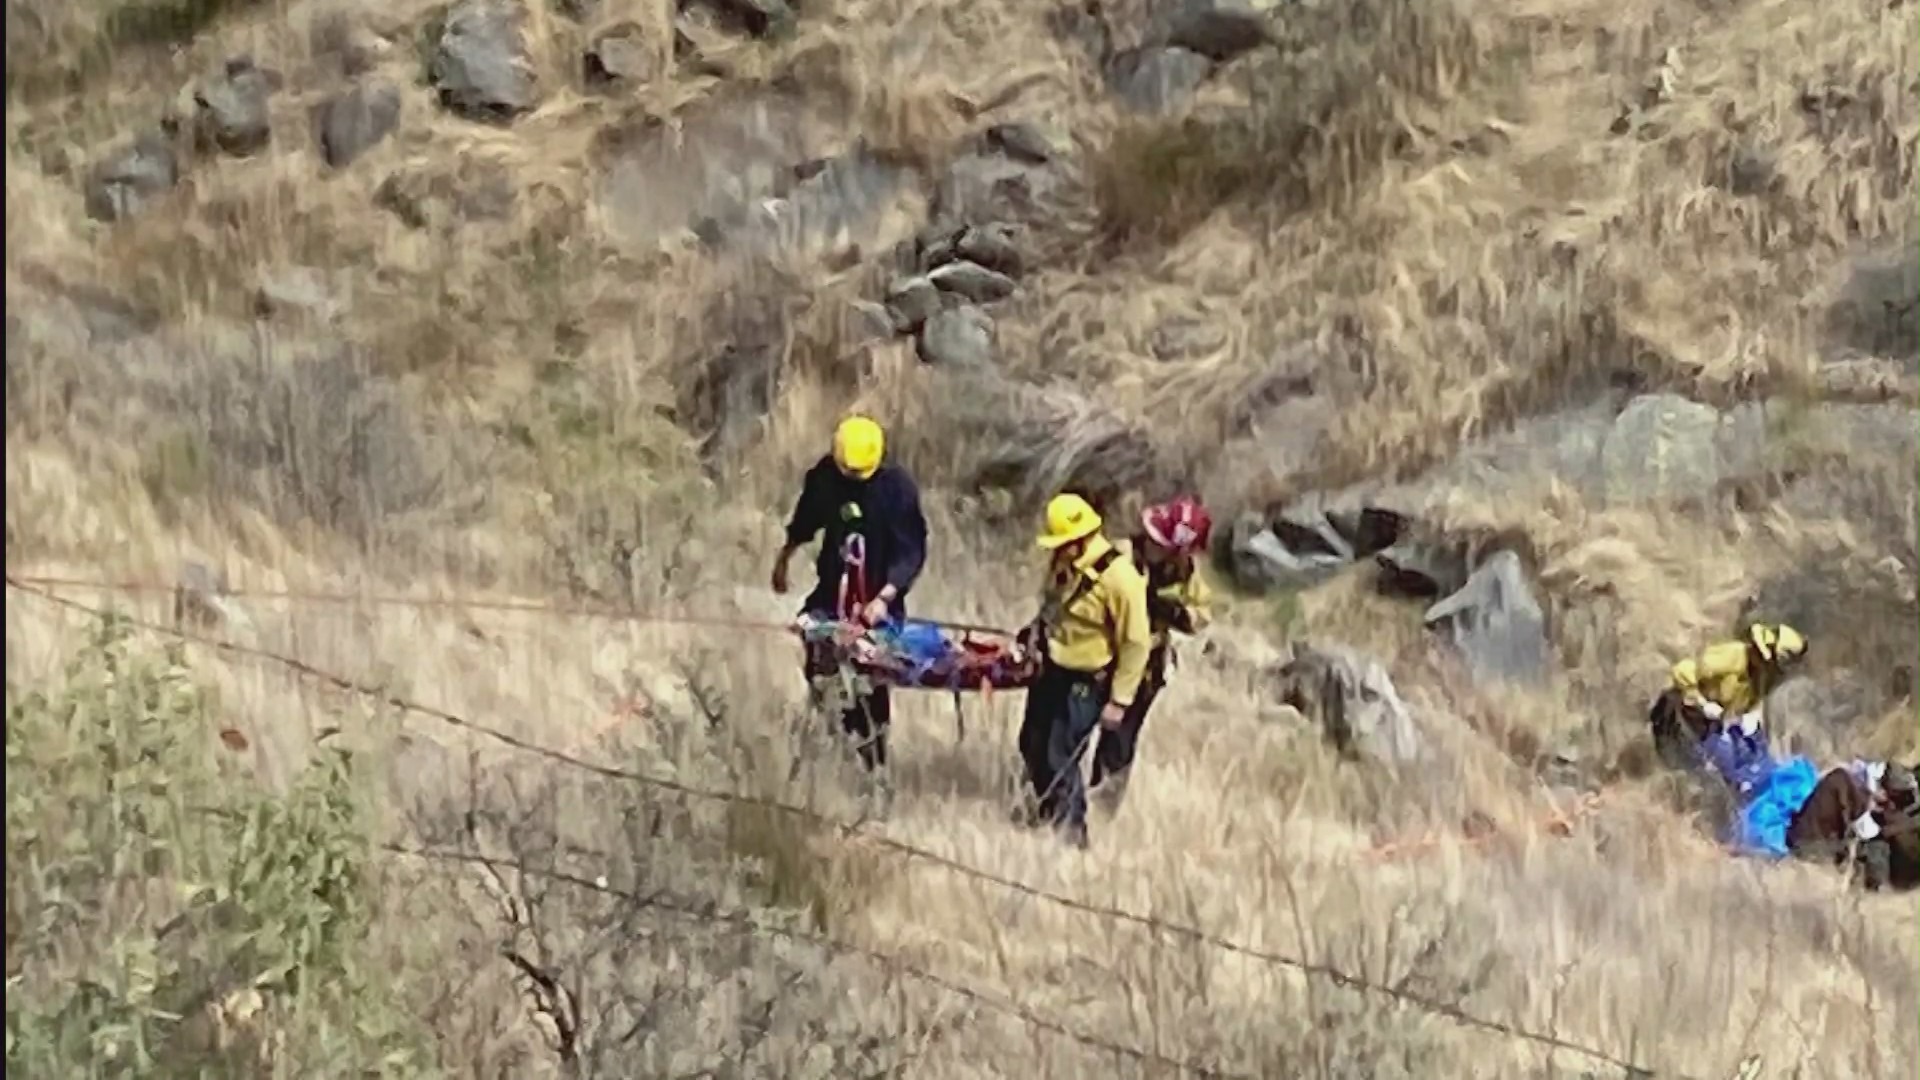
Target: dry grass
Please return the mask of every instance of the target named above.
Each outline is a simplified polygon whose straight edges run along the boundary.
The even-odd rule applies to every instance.
[[[1003,624],[1024,619],[1034,570],[1023,533],[1041,496],[1070,483],[1132,497],[1192,485],[1227,513],[1358,481],[1417,480],[1469,442],[1616,390],[1670,389],[1720,404],[1768,396],[1779,438],[1763,475],[1686,505],[1608,505],[1556,487],[1432,497],[1431,524],[1461,534],[1523,536],[1548,600],[1560,673],[1539,691],[1477,689],[1361,571],[1298,597],[1227,599],[1211,644],[1190,650],[1155,718],[1127,806],[1080,857],[1006,827],[1018,700],[978,703],[957,746],[946,700],[914,697],[903,709],[892,837],[1000,875],[1299,956],[1682,1076],[1722,1077],[1756,1054],[1764,1075],[1891,1077],[1911,1070],[1920,993],[1912,904],[1846,893],[1835,874],[1729,861],[1649,787],[1623,780],[1572,839],[1543,831],[1554,797],[1528,766],[1569,748],[1604,772],[1633,751],[1644,701],[1672,657],[1749,613],[1788,616],[1817,635],[1816,675],[1868,684],[1845,723],[1787,731],[1820,754],[1920,752],[1911,696],[1919,642],[1912,443],[1798,421],[1834,397],[1914,406],[1915,8],[1796,0],[1305,5],[1284,24],[1287,48],[1228,66],[1187,111],[1147,123],[1119,113],[1097,67],[1031,3],[864,0],[805,16],[790,40],[704,42],[703,59],[632,91],[589,93],[577,51],[599,29],[634,21],[666,61],[670,4],[603,0],[583,22],[536,3],[528,27],[542,104],[508,129],[451,119],[422,82],[418,40],[430,2],[194,6],[173,50],[136,47],[103,8],[9,3],[7,561],[32,572],[170,581],[185,558],[224,566],[238,585],[500,594],[773,621],[787,611],[761,584],[791,483],[843,408],[873,408],[929,491],[936,550],[919,610]],[[1097,1037],[1256,1076],[1611,1075],[1602,1069],[1249,960],[1062,910],[758,813],[725,813],[480,744],[427,719],[353,731],[376,762],[387,831],[813,929],[987,991]],[[933,989],[884,964],[666,918],[602,893],[500,874],[509,908],[471,866],[395,861],[378,894],[386,933],[410,931],[398,981],[449,1074],[558,1074],[553,1026],[498,949],[538,950],[579,997],[572,1068],[585,1075],[1068,1076],[1154,1072]],[[588,758],[855,815],[857,779],[806,731],[792,646],[772,635],[497,614],[257,604],[224,632]],[[872,336],[865,310],[966,135],[1016,118],[1037,122],[1062,149],[1063,212],[996,322],[997,371],[929,370],[904,339]],[[185,86],[240,51],[282,74],[272,151],[246,161],[193,157],[178,188],[133,220],[103,227],[81,212],[86,163],[162,120]],[[1257,672],[1295,637],[1346,641],[1383,657],[1440,749],[1437,764],[1400,780],[1339,765],[1292,713],[1266,705]],[[203,651],[194,657],[268,781],[288,777],[344,703],[281,672]],[[347,169],[327,170],[311,148],[307,111],[344,85],[343,42],[402,92],[398,131]],[[791,189],[790,165],[846,153],[864,138],[863,213],[791,217],[715,250],[696,229]],[[78,624],[9,595],[9,689],[52,678]],[[255,316],[262,279],[316,270],[329,311]],[[1385,860],[1376,846],[1433,832],[1433,849]],[[1470,845],[1461,832],[1489,821],[1512,845]],[[1158,359],[1173,337],[1203,343],[1186,359]]]

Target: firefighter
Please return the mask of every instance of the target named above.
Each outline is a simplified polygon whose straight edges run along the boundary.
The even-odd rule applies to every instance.
[[[1151,648],[1146,577],[1102,531],[1102,517],[1083,497],[1064,493],[1049,501],[1037,545],[1052,554],[1041,614],[1022,636],[1043,654],[1042,672],[1027,693],[1019,743],[1039,819],[1049,820],[1067,842],[1082,849],[1087,845],[1086,789],[1078,766],[1096,730],[1118,731],[1142,689]]]
[[[1102,732],[1096,745],[1090,783],[1107,812],[1116,811],[1122,801],[1146,716],[1166,682],[1168,668],[1176,662],[1171,634],[1193,635],[1207,626],[1210,593],[1199,571],[1198,559],[1209,543],[1212,522],[1205,508],[1192,498],[1184,497],[1148,507],[1142,514],[1139,531],[1129,540],[1129,553],[1136,567],[1147,578],[1147,605],[1152,646],[1141,687],[1119,726]]]
[[[831,451],[807,471],[771,572],[771,588],[780,595],[789,591],[789,564],[795,551],[819,536],[815,586],[802,603],[802,617],[874,626],[905,617],[907,596],[923,570],[927,547],[927,528],[916,483],[903,467],[885,462],[885,438],[881,426],[870,417],[855,415],[844,420],[835,431]],[[892,714],[888,686],[864,686],[842,713],[842,727],[857,743],[859,756],[870,771],[884,768],[887,762],[887,734]],[[821,681],[839,671],[839,659],[830,645],[822,644],[807,648],[804,671],[818,698]]]
[[[1793,626],[1760,623],[1750,626],[1743,638],[1712,644],[1697,657],[1684,659],[1673,666],[1669,689],[1655,701],[1650,717],[1656,746],[1670,766],[1685,769],[1704,758],[1716,770],[1737,784],[1769,756],[1763,711],[1765,699],[1805,657],[1809,642]]]

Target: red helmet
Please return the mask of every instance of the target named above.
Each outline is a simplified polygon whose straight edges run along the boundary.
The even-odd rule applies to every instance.
[[[1143,512],[1142,523],[1147,537],[1157,544],[1181,555],[1205,549],[1209,541],[1212,523],[1207,511],[1198,501],[1190,497],[1182,496],[1171,501],[1150,506]]]

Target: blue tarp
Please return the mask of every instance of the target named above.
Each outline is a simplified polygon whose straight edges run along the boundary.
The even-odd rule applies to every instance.
[[[950,656],[954,648],[941,627],[936,623],[909,618],[889,622],[873,630],[872,637],[887,649],[890,655],[902,665],[909,681],[918,679],[938,666]]]
[[[1819,770],[1809,758],[1797,756],[1778,762],[1758,776],[1749,792],[1744,793],[1727,842],[1742,854],[1768,858],[1782,858],[1788,855],[1787,829],[1794,817],[1810,797],[1820,778]]]

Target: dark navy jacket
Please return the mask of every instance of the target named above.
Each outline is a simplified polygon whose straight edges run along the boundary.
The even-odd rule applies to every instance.
[[[807,611],[835,612],[844,568],[843,555],[848,535],[862,535],[866,548],[866,599],[871,599],[883,586],[892,584],[898,595],[889,608],[894,617],[905,615],[905,599],[924,567],[928,535],[917,486],[904,469],[886,463],[869,480],[854,480],[840,471],[830,456],[825,456],[806,473],[801,492],[786,527],[786,543],[797,548],[820,536],[821,544],[816,561],[818,582],[804,603]]]

